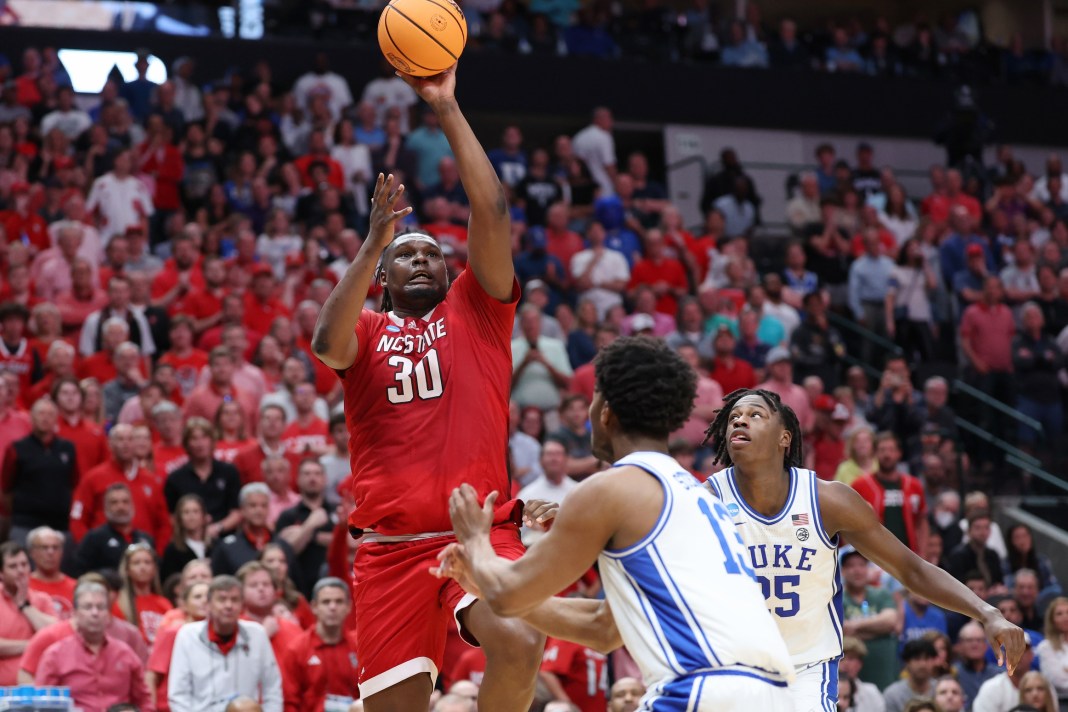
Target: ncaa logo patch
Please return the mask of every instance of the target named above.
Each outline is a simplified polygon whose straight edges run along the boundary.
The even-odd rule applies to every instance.
[[[802,542],[807,541],[810,537],[808,529],[802,527],[796,530],[796,535],[798,540]]]
[[[727,504],[727,510],[729,514],[733,517],[737,516],[740,512],[740,508],[738,504],[732,502]]]
[[[387,331],[394,333],[398,333],[401,331],[400,327],[393,325],[388,325],[386,328]]]

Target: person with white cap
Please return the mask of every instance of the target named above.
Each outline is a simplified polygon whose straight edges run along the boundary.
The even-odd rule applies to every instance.
[[[781,346],[777,346],[769,350],[765,362],[767,369],[767,380],[757,385],[756,389],[766,390],[777,394],[783,402],[793,410],[797,417],[803,433],[808,433],[812,428],[814,421],[814,415],[810,404],[808,395],[802,387],[794,382],[793,375],[792,355],[788,348]]]

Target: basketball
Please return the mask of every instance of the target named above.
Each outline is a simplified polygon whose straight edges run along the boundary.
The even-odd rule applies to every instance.
[[[381,14],[378,30],[378,39],[382,52],[392,65],[400,71],[413,76],[429,76],[439,73],[453,65],[459,58],[465,46],[467,37],[467,25],[462,11],[453,0],[391,0]]]

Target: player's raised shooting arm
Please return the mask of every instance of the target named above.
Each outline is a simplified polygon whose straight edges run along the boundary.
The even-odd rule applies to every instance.
[[[605,654],[612,652],[624,645],[608,604],[605,600],[554,597],[547,600],[522,618],[535,629],[549,636],[571,641]]]
[[[426,79],[401,75],[431,107],[435,111],[454,154],[461,181],[470,203],[469,234],[467,245],[468,263],[481,286],[489,295],[502,302],[512,301],[514,274],[511,249],[511,229],[510,214],[503,187],[483,148],[461,111],[455,97],[455,79],[456,65],[438,75]]]
[[[396,221],[410,213],[413,208],[407,207],[395,212],[394,207],[398,197],[404,190],[404,185],[397,185],[392,175],[386,176],[379,174],[372,200],[369,232],[355,259],[349,266],[321,309],[314,329],[311,347],[316,356],[327,366],[336,370],[348,369],[354,362],[359,352],[355,329],[375,275],[375,270],[383,251],[393,239]]]
[[[936,605],[966,615],[982,623],[988,638],[1001,663],[1000,647],[1004,646],[1008,670],[1013,670],[1024,650],[1023,631],[1005,620],[998,610],[981,599],[946,571],[925,561],[903,544],[878,521],[872,508],[855,490],[839,482],[820,482],[818,494],[823,521],[829,535],[840,534],[864,556],[881,567],[909,590],[916,592]]]

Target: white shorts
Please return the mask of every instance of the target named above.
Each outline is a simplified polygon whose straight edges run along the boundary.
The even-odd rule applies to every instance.
[[[838,659],[797,668],[795,681],[790,687],[790,695],[793,700],[793,712],[836,712],[838,699]]]
[[[642,700],[637,712],[792,712],[791,698],[785,681],[771,677],[760,671],[741,668],[722,668],[697,673],[652,686]]]

